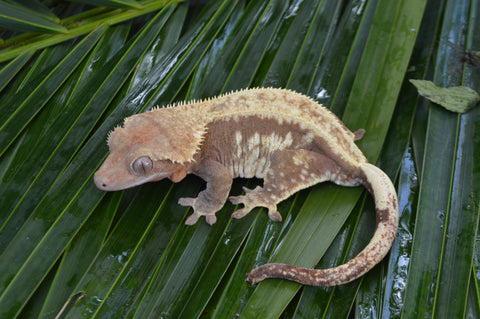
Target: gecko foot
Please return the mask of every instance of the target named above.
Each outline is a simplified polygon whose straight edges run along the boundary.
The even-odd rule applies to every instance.
[[[231,217],[236,219],[240,219],[242,218],[250,212],[252,208],[242,208],[237,210],[233,213],[232,213]]]
[[[199,215],[195,213],[191,214],[187,219],[186,218],[185,225],[189,225],[190,226],[195,224],[198,220],[200,216],[201,215]]]
[[[276,210],[269,209],[268,214],[269,218],[274,221],[279,222],[281,222],[282,221],[282,217],[280,213]]]
[[[183,198],[179,198],[178,203],[179,205],[184,206],[191,206],[193,207],[195,203],[195,198],[189,198],[181,197]]]
[[[187,225],[194,225],[202,215],[206,217],[206,221],[209,225],[213,225],[216,221],[217,219],[215,215],[215,211],[211,212],[212,211],[207,211],[204,206],[202,210],[202,205],[198,202],[198,198],[180,198],[178,202],[179,205],[184,206],[189,206],[193,207],[194,211],[186,220],[185,223]]]
[[[271,220],[276,221],[282,221],[282,217],[276,208],[276,204],[266,199],[271,197],[264,193],[264,189],[258,185],[256,188],[252,190],[244,187],[243,188],[246,194],[238,196],[230,196],[229,198],[230,202],[236,205],[239,204],[243,204],[244,208],[237,210],[232,214],[232,218],[240,219],[246,215],[254,208],[259,206],[268,208],[268,215]]]

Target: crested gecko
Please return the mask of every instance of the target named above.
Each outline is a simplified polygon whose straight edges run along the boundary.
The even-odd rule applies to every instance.
[[[188,174],[194,174],[206,181],[206,189],[200,192],[196,198],[179,198],[179,205],[193,207],[193,212],[186,220],[186,225],[194,225],[201,216],[205,216],[207,224],[213,225],[216,221],[215,213],[223,207],[228,198],[234,204],[244,204],[242,208],[232,214],[232,218],[241,218],[258,206],[267,207],[269,218],[275,221],[283,220],[276,205],[297,191],[321,182],[329,181],[342,186],[365,186],[373,196],[376,208],[377,225],[373,237],[367,246],[355,257],[346,263],[330,269],[310,269],[276,263],[266,264],[252,270],[247,278],[253,285],[267,278],[283,278],[307,285],[328,286],[347,283],[361,276],[380,262],[388,252],[394,240],[398,223],[398,204],[395,189],[387,175],[377,167],[369,163],[354,141],[363,136],[363,130],[352,133],[333,113],[308,97],[286,89],[260,88],[238,91],[215,98],[156,109],[126,118],[122,127],[115,128],[108,136],[109,155],[94,176],[94,182],[100,190],[115,191],[166,178],[178,183]],[[232,182],[235,177],[251,178],[256,177],[264,180],[263,187],[244,189],[245,195],[228,197]]]

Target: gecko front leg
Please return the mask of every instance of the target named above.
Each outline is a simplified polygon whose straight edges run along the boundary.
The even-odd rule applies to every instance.
[[[192,206],[194,213],[188,217],[185,223],[187,225],[192,225],[196,223],[200,216],[206,216],[206,222],[212,226],[216,221],[215,213],[223,207],[227,199],[232,183],[233,178],[231,171],[220,163],[212,160],[206,160],[198,164],[198,168],[194,169],[192,173],[200,177],[207,182],[206,189],[200,192],[197,198],[180,198],[178,203],[183,206]]]

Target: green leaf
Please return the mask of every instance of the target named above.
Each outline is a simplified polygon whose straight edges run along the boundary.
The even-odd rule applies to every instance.
[[[347,0],[342,2],[326,0],[256,1],[226,0],[222,1],[191,1],[165,7],[165,1],[139,1],[144,9],[93,8],[70,2],[47,2],[34,10],[48,20],[58,22],[41,8],[47,6],[71,33],[65,34],[2,32],[3,45],[0,59],[17,59],[2,64],[0,82],[0,125],[12,129],[0,156],[0,310],[0,318],[76,317],[107,318],[169,317],[174,318],[244,317],[299,318],[325,317],[344,318],[476,317],[480,314],[478,224],[480,195],[478,169],[479,150],[478,109],[456,115],[432,105],[418,95],[409,78],[431,80],[441,86],[467,86],[479,91],[479,74],[472,59],[478,50],[480,1],[443,1],[425,0]],[[270,222],[264,209],[257,209],[240,221],[229,218],[235,207],[227,202],[213,228],[201,222],[192,227],[182,224],[192,210],[177,205],[179,197],[194,196],[205,187],[201,180],[191,175],[176,185],[167,180],[114,193],[98,191],[91,177],[107,154],[106,136],[123,118],[158,105],[215,96],[227,90],[250,86],[289,87],[327,105],[352,129],[365,128],[368,132],[358,144],[398,185],[400,222],[397,240],[385,260],[360,279],[338,287],[308,287],[273,279],[252,288],[244,279],[253,267],[275,259],[309,267],[326,268],[345,262],[365,246],[376,226],[372,199],[362,188],[344,189],[327,183],[303,190],[278,205],[284,223]],[[235,180],[231,195],[241,194],[241,186],[254,187],[262,182]],[[99,25],[98,40],[85,46]],[[24,7],[31,0],[20,0]]]
[[[121,8],[141,8],[142,6],[139,2],[132,0],[70,0],[73,2],[84,3],[93,5],[98,6],[98,5],[110,7]]]
[[[26,51],[26,52],[10,62],[10,63],[1,69],[0,74],[0,90],[1,92],[10,81],[24,65],[31,58],[34,53],[33,51]]]
[[[14,236],[19,227],[27,218],[34,206],[30,203],[25,202],[25,193],[30,199],[41,198],[47,190],[43,184],[57,177],[58,173],[50,168],[61,164],[64,160],[54,156],[58,149],[70,132],[75,122],[88,105],[90,100],[95,96],[96,90],[88,86],[95,82],[95,87],[105,80],[106,74],[98,72],[98,68],[107,73],[113,65],[112,56],[118,52],[119,47],[109,45],[109,41],[115,38],[117,45],[128,32],[128,27],[123,26],[114,30],[107,30],[106,35],[99,40],[99,44],[95,47],[85,63],[75,71],[67,81],[46,105],[34,122],[27,128],[20,145],[22,150],[16,154],[0,185],[9,185],[9,187],[0,187],[0,196],[5,196],[6,200],[1,202],[1,207],[4,212],[11,212],[10,216],[2,216],[1,221],[7,221],[2,227],[1,237],[4,243],[8,242],[10,238]],[[72,156],[78,146],[74,142],[62,149],[63,156]],[[28,161],[29,157],[34,158],[38,161]],[[86,127],[81,130],[74,130],[78,133],[83,132]],[[0,245],[2,252],[6,245]],[[39,136],[43,138],[39,142]],[[38,165],[39,161],[44,165]]]
[[[464,113],[476,104],[480,100],[480,96],[477,92],[466,86],[462,86],[448,87],[444,88],[436,86],[433,82],[424,80],[409,80],[417,89],[419,94],[433,102],[442,106],[446,109],[453,112]]]
[[[29,94],[22,104],[18,106],[12,114],[4,113],[0,117],[0,156],[23,130],[26,126],[41,109],[61,85],[75,69],[90,50],[105,30],[103,27],[87,37],[52,70],[49,75],[45,77],[32,93]]]
[[[419,197],[413,247],[404,300],[410,306],[404,308],[402,315],[406,318],[412,315],[421,317],[428,316],[443,318],[465,317],[465,306],[468,296],[469,282],[478,224],[478,207],[472,208],[478,205],[479,184],[474,181],[478,178],[478,162],[475,158],[479,148],[478,131],[473,122],[477,120],[480,113],[477,109],[462,115],[450,112],[431,104],[429,111]],[[464,73],[456,71],[463,64],[449,42],[441,41],[438,48],[433,81],[443,86],[456,86],[462,84],[475,88],[479,87],[478,76],[467,71]],[[452,27],[464,20],[468,21],[471,14],[469,2],[448,1],[446,5],[441,34],[441,38],[448,34],[449,40],[458,43],[464,36],[463,32]],[[475,33],[479,26],[477,19],[471,18],[468,28]],[[468,41],[470,45],[479,45],[472,36]],[[460,302],[452,304],[453,298],[459,298]]]
[[[41,32],[64,33],[68,32],[66,28],[59,24],[51,21],[50,16],[45,17],[37,12],[26,8],[20,5],[13,5],[4,1],[0,1],[0,27],[10,30],[26,32]]]
[[[147,3],[136,9],[125,9],[119,12],[118,9],[111,9],[107,12],[101,9],[93,9],[88,12],[64,19],[63,23],[68,26],[68,31],[63,34],[48,35],[44,34],[35,35],[29,34],[23,34],[19,36],[8,39],[0,48],[0,62],[6,61],[21,54],[27,50],[36,50],[48,47],[89,33],[102,26],[108,25],[111,26],[139,16],[154,12],[166,6],[171,3],[176,3],[180,1],[174,1],[156,0]]]
[[[71,296],[75,299],[85,295],[85,291],[74,289],[76,283],[83,277],[85,272],[91,264],[91,260],[98,254],[101,247],[115,216],[122,193],[118,192],[111,195],[99,205],[74,238],[65,252],[54,278],[47,297],[43,304],[39,317],[51,317],[61,313],[66,301],[65,296]]]
[[[20,6],[31,11],[36,14],[40,14],[43,17],[52,21],[52,22],[59,23],[60,21],[59,17],[57,17],[49,7],[42,3],[38,0],[4,0],[4,2],[6,2],[12,5],[16,6]]]
[[[5,269],[1,281],[5,288],[0,298],[0,304],[5,304],[1,308],[4,313],[9,313],[13,316],[22,306],[22,302],[32,289],[25,289],[25,285],[36,286],[42,278],[40,269],[49,269],[78,230],[79,225],[87,218],[98,203],[99,199],[98,193],[93,187],[89,189],[98,195],[94,196],[85,192],[78,198],[75,194],[85,186],[85,178],[89,178],[90,174],[85,175],[81,174],[82,178],[77,183],[77,188],[69,188],[73,191],[72,197],[65,197],[65,191],[56,194],[64,199],[64,201],[50,201],[51,195],[44,198],[26,221],[24,227],[20,230],[26,237],[32,239],[32,245],[22,240],[23,236],[17,237],[3,254],[0,260],[0,267]],[[107,105],[127,77],[128,73],[132,72],[132,67],[137,62],[136,58],[151,42],[159,30],[158,26],[153,26],[154,22],[159,22],[161,26],[171,10],[167,9],[158,16],[158,20],[152,19],[150,26],[155,32],[144,31],[144,36],[135,38],[130,48],[125,53],[119,65],[107,78],[90,102],[89,105]],[[87,118],[100,116],[92,111],[81,115],[76,124],[81,130],[87,129],[82,135],[88,134],[88,128],[84,123],[90,123],[92,127],[95,123]],[[16,247],[24,247],[22,256],[17,255],[17,263],[5,263],[11,253],[15,254]],[[78,147],[73,143],[69,143],[69,139],[75,138],[76,130],[72,130],[63,142],[63,146],[74,150]],[[89,197],[88,206],[85,202],[81,212],[70,211],[76,204],[70,202],[76,200],[81,201]],[[50,254],[48,259],[40,257],[45,249],[56,252],[56,254]],[[42,205],[49,205],[53,204],[57,208],[53,209],[42,209]],[[20,266],[29,276],[22,276],[18,271]],[[49,220],[45,225],[42,221],[42,230],[38,228],[38,221]],[[97,143],[103,143],[105,132],[102,137],[98,136]],[[35,246],[35,240],[41,240],[42,245]],[[71,185],[71,181],[62,180],[63,182]],[[51,230],[47,231],[51,225],[55,225]],[[98,88],[98,83],[91,84]],[[99,164],[93,162],[94,168]],[[24,205],[32,205],[23,201]],[[18,293],[18,289],[22,289],[22,293]],[[12,299],[20,301],[12,303]],[[55,191],[54,186],[49,192]],[[62,154],[57,154],[56,160]],[[97,108],[97,112],[103,110]],[[22,209],[18,205],[16,209]],[[62,175],[65,179],[67,175]]]

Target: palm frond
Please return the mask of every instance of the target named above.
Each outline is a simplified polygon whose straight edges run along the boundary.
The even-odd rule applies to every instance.
[[[93,8],[65,1],[47,5],[38,2],[31,8],[26,1],[2,1],[0,21],[14,32],[3,32],[0,56],[0,167],[0,318],[156,317],[173,318],[269,318],[368,317],[476,317],[480,312],[477,235],[479,207],[480,111],[477,107],[464,114],[453,114],[420,97],[407,79],[429,79],[442,86],[465,85],[480,91],[480,71],[462,61],[465,53],[480,49],[480,1],[390,0],[289,0],[249,1],[245,0],[195,1],[180,3],[164,1],[110,1],[94,2],[108,7]],[[213,227],[201,222],[189,227],[183,224],[190,209],[177,205],[178,197],[195,196],[204,186],[198,178],[190,177],[175,185],[166,180],[111,194],[97,190],[91,177],[107,155],[106,135],[127,116],[164,104],[219,95],[227,91],[256,86],[287,87],[311,96],[333,110],[352,131],[362,127],[368,132],[358,144],[370,161],[382,167],[397,185],[401,215],[397,239],[388,258],[359,280],[337,287],[306,287],[280,280],[268,280],[252,288],[245,280],[246,274],[255,266],[274,260],[309,267],[328,268],[352,258],[367,244],[375,227],[373,200],[362,188],[345,189],[326,183],[302,191],[278,205],[285,222],[270,222],[264,210],[258,208],[241,220],[230,219],[234,206],[226,203]],[[231,194],[239,194],[244,181],[234,182]],[[14,20],[19,9],[22,18]]]

